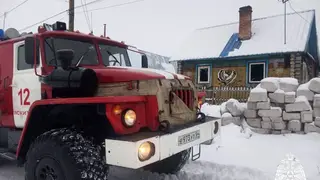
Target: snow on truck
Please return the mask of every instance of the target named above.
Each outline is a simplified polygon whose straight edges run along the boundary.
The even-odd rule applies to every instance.
[[[179,171],[190,157],[194,160],[200,156],[200,152],[193,151],[197,146],[200,151],[201,144],[212,144],[214,138],[220,134],[220,120],[205,116],[200,110],[202,95],[198,95],[195,87],[191,80],[186,76],[148,68],[148,62],[145,55],[140,54],[143,68],[123,67],[115,65],[122,61],[130,67],[130,61],[126,44],[103,37],[98,37],[93,35],[66,31],[66,23],[58,22],[52,25],[45,24],[39,27],[37,33],[20,34],[14,29],[0,30],[0,96],[1,101],[0,134],[1,156],[14,160],[25,167],[25,179],[32,180],[53,179],[57,180],[100,179],[107,179],[109,166],[116,166],[135,169],[142,169],[159,173],[175,173]]]

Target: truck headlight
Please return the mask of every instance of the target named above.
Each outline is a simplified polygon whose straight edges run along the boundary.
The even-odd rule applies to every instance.
[[[138,151],[138,157],[140,161],[144,161],[149,160],[153,155],[154,157],[155,151],[155,145],[151,142],[147,141],[147,142],[142,143],[139,148]]]
[[[123,122],[126,126],[131,127],[135,124],[136,120],[136,115],[135,111],[134,111],[130,109],[129,109],[125,111],[124,111],[122,119],[123,119]]]

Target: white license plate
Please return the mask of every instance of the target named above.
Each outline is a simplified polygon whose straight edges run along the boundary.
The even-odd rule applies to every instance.
[[[200,139],[200,130],[196,130],[198,131],[194,131],[190,133],[182,135],[178,137],[178,146],[180,146],[186,144],[187,144],[196,140]]]

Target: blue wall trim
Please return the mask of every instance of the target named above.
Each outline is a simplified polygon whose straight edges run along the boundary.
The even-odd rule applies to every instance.
[[[220,55],[220,57],[224,57],[228,56],[229,53],[235,49],[239,49],[242,43],[239,38],[238,33],[233,33],[226,45],[222,51]]]
[[[209,81],[209,85],[212,85],[213,81],[212,80],[212,71],[213,69],[212,66],[213,68],[212,64],[211,64],[205,63],[207,64],[196,64],[195,73],[195,83],[198,84],[198,67],[207,66],[211,67],[210,68]]]
[[[267,59],[263,60],[251,60],[246,62],[246,78],[245,76],[246,80],[246,86],[250,85],[252,83],[249,83],[249,64],[251,63],[255,63],[264,62],[265,64],[265,77],[268,77],[268,70],[269,60]]]

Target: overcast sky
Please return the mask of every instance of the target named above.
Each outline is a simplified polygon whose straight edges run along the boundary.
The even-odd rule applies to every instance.
[[[93,20],[92,22],[94,34],[99,36],[103,34],[103,23],[107,24],[107,35],[116,40],[122,40],[141,49],[170,56],[183,40],[194,30],[198,28],[238,21],[238,10],[240,6],[251,5],[253,8],[253,18],[268,16],[283,13],[285,7],[277,0],[142,0],[138,1],[134,0],[101,0],[98,2],[87,6],[89,13],[90,23],[91,21],[91,11]],[[62,11],[68,8],[68,0],[30,0],[7,15],[5,28],[13,27],[19,30],[23,29],[28,26],[45,19]],[[320,36],[320,0],[290,0],[293,8],[297,11],[309,9],[316,9],[318,28],[318,36]],[[83,8],[77,8],[76,12],[75,29],[89,34],[90,30],[87,24]],[[25,0],[0,0],[0,15],[16,6]],[[64,13],[45,22],[50,24],[58,20],[68,22],[68,14]],[[100,10],[90,11],[96,9],[125,3],[134,1],[134,3]],[[34,26],[23,31],[37,31],[37,26]],[[81,0],[75,0],[76,6],[81,5]],[[3,16],[0,19],[0,28],[2,28],[3,20]],[[288,4],[288,12],[293,12]],[[96,0],[86,0],[87,3]],[[280,28],[279,33],[284,32]]]

